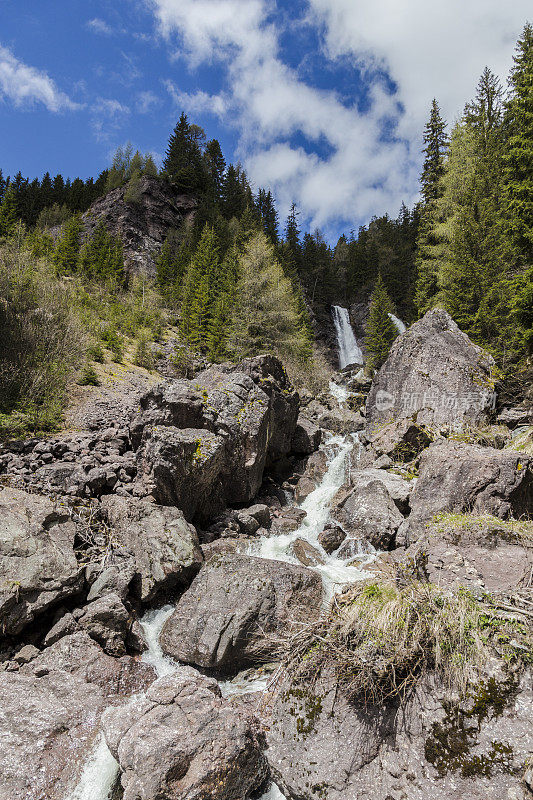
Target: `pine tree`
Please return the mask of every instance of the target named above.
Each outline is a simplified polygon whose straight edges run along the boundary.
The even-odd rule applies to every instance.
[[[198,126],[190,125],[186,114],[182,113],[170,137],[163,165],[163,171],[176,186],[179,191],[185,193],[196,193],[204,191],[207,185],[207,180],[200,145],[205,134]]]
[[[509,80],[510,92],[505,111],[505,132],[506,136],[504,152],[505,182],[505,194],[511,241],[515,248],[529,260],[533,257],[533,66],[533,26],[528,23],[524,28],[522,35],[518,41],[514,58],[514,63]]]
[[[0,208],[0,237],[9,237],[14,232],[19,216],[18,206],[16,196],[16,189],[11,183],[5,192]]]
[[[99,221],[91,237],[87,239],[81,250],[78,269],[86,279],[106,282],[121,285],[124,280],[124,260],[121,240],[108,234],[103,221]]]
[[[72,274],[76,271],[80,252],[82,224],[80,214],[75,214],[65,225],[61,236],[58,241],[53,254],[53,260],[58,274]]]
[[[444,172],[444,158],[447,146],[446,132],[446,124],[442,118],[437,101],[433,98],[429,120],[425,127],[423,140],[425,146],[423,150],[425,156],[421,178],[421,190],[424,201],[428,203],[440,196],[440,180]]]
[[[230,164],[224,177],[221,193],[221,198],[222,212],[225,218],[229,220],[233,218],[239,219],[245,211],[247,204],[246,190],[247,184],[245,176],[240,168]]]
[[[365,343],[368,353],[368,359],[370,366],[374,369],[379,369],[387,358],[393,342],[398,337],[398,332],[389,315],[394,309],[392,302],[387,292],[380,274],[374,288],[371,298],[369,318],[366,331]]]
[[[214,302],[214,287],[220,262],[218,249],[215,234],[212,228],[206,224],[199,243],[189,265],[185,278],[180,327],[182,334],[194,350],[207,349],[207,339]]]

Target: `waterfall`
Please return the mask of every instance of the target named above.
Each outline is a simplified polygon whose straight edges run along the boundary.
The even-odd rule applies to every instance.
[[[400,335],[406,332],[406,327],[404,323],[397,317],[394,314],[390,313],[388,315],[391,320],[397,329]]]
[[[364,361],[363,355],[361,350],[357,343],[353,330],[350,323],[348,309],[338,306],[333,306],[333,320],[335,327],[337,337],[339,356],[339,365],[341,370],[347,366],[353,364],[363,365]]]

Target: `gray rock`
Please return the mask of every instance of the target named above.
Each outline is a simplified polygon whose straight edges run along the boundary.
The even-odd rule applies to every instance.
[[[40,653],[39,649],[32,645],[25,645],[15,655],[13,660],[20,665],[28,663],[38,656]]]
[[[85,607],[83,615],[78,619],[79,625],[87,631],[92,638],[101,645],[105,652],[115,656],[120,656],[126,654],[125,642],[130,626],[131,619],[129,613],[117,594],[108,594],[90,603]]]
[[[260,529],[260,524],[256,517],[249,514],[246,509],[235,513],[235,517],[241,532],[247,536],[252,536]]]
[[[319,611],[322,594],[322,582],[318,575],[303,567],[249,556],[228,554],[212,558],[201,570],[190,587],[181,597],[174,612],[164,625],[160,640],[164,652],[177,660],[203,668],[225,672],[238,672],[241,668],[261,662],[276,645],[268,637],[280,627],[289,625],[293,620],[312,619]]]
[[[413,446],[414,442],[405,440],[414,438],[414,430],[408,433],[410,429],[425,426],[432,428],[448,427],[455,430],[470,426],[478,426],[489,421],[494,401],[493,358],[471,342],[443,309],[432,309],[395,341],[388,358],[375,377],[366,404],[367,425],[366,432],[377,451],[390,454],[401,444]]]
[[[203,676],[191,668],[183,667],[172,675],[160,678],[148,689],[146,695],[121,708],[107,710],[103,717],[103,729],[109,748],[121,766],[125,800],[151,800],[156,797],[166,800],[244,800],[266,780],[267,766],[250,717],[223,701],[216,681]]]
[[[307,460],[305,470],[295,487],[294,493],[296,502],[301,503],[318,486],[327,470],[327,454],[322,450],[311,455]]]
[[[352,471],[350,474],[350,485],[357,491],[364,489],[371,483],[376,481],[382,484],[400,511],[404,514],[408,513],[409,509],[409,498],[415,484],[405,480],[394,472],[389,472],[375,467]]]
[[[498,450],[488,447],[447,440],[443,440],[433,444],[424,452],[420,460],[419,478],[410,499],[412,511],[409,520],[411,535],[420,535],[425,523],[430,521],[439,512],[460,512],[471,511],[476,514],[491,514],[502,519],[511,515],[517,517],[530,515],[533,509],[533,457],[511,450]]]
[[[396,531],[404,519],[382,481],[378,480],[371,480],[367,483],[364,482],[347,492],[342,490],[335,499],[332,509],[332,518],[340,524],[344,531],[352,538],[366,540],[374,547],[378,549],[392,549],[395,544]]]
[[[76,526],[67,513],[60,506],[56,506],[47,498],[12,489],[5,489],[0,492],[0,630],[5,634],[17,634],[37,616],[57,605],[60,601],[77,593],[81,590],[83,580],[73,548]]]
[[[270,526],[271,519],[271,515],[270,510],[268,506],[264,504],[258,503],[246,509],[247,513],[251,516],[257,520],[261,527],[266,528]]]
[[[297,558],[299,562],[305,566],[313,566],[320,565],[325,563],[325,559],[318,549],[314,547],[304,539],[298,538],[294,540],[291,549],[293,555]]]
[[[301,414],[298,418],[298,423],[292,439],[292,443],[291,448],[294,453],[301,455],[309,455],[319,449],[322,437],[322,433],[319,427]]]
[[[454,727],[454,715],[447,715],[442,703],[443,689],[429,678],[409,697],[401,708],[393,704],[367,709],[356,703],[348,702],[334,680],[322,676],[314,687],[293,687],[287,682],[281,684],[268,703],[263,703],[263,722],[268,746],[266,752],[272,776],[286,796],[295,800],[315,800],[321,796],[334,800],[449,800],[453,797],[462,800],[527,800],[522,781],[523,766],[533,746],[531,676],[525,676],[517,694],[502,691],[507,701],[501,713],[489,708],[485,715],[462,716],[460,710]],[[453,745],[459,741],[465,744],[465,755],[453,765]],[[493,765],[488,776],[475,769],[482,758]],[[472,776],[461,774],[462,763],[472,766]],[[501,744],[503,757],[493,747],[494,743]],[[435,766],[440,763],[445,765],[442,773]]]
[[[357,432],[361,430],[365,427],[365,421],[361,414],[344,408],[339,408],[322,414],[318,420],[319,427],[338,434],[345,435]]]
[[[77,621],[70,612],[67,612],[62,615],[47,633],[43,641],[43,646],[48,647],[54,644],[63,637],[75,633],[79,628]]]
[[[346,538],[346,532],[338,525],[331,523],[329,523],[324,530],[318,535],[318,541],[326,553],[330,554],[337,550]]]
[[[111,703],[119,703],[123,698],[144,690],[155,677],[151,668],[128,657],[118,660],[104,654],[85,632],[79,632],[73,636],[67,636],[15,672],[0,672],[0,795],[0,800],[64,800],[75,786],[98,735],[100,714]]]
[[[177,508],[159,506],[143,501],[109,496],[102,499],[102,506],[106,513],[114,534],[120,543],[133,558],[133,581],[131,590],[136,598],[145,603],[151,602],[159,594],[179,587],[188,586],[202,564],[202,557],[196,532],[193,526],[185,521],[183,513]]]
[[[292,388],[280,362],[270,355],[246,360],[236,367],[213,367],[197,375],[193,381],[180,380],[159,385],[140,400],[143,411],[132,424],[132,439],[143,444],[138,453],[139,482],[160,503],[178,505],[189,520],[197,516],[203,523],[221,511],[225,504],[242,504],[250,502],[259,491],[265,467],[289,453],[296,425],[299,403],[298,395]]]

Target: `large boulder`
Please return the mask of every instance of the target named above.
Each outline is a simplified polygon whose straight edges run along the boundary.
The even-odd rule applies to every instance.
[[[523,769],[533,746],[533,729],[531,725],[533,698],[531,678],[528,674],[517,688],[509,682],[488,679],[479,685],[477,694],[460,706],[456,703],[445,704],[442,688],[429,678],[419,685],[401,707],[391,701],[374,708],[347,701],[334,679],[322,676],[313,687],[278,683],[278,688],[261,706],[267,742],[266,753],[273,779],[290,800],[317,800],[322,797],[335,800],[449,800],[453,797],[468,800],[524,800],[531,796],[522,779]]]
[[[384,484],[381,480],[374,479],[367,482],[363,481],[348,491],[341,490],[334,502],[331,514],[333,520],[338,523],[347,534],[350,539],[362,540],[368,542],[375,548],[388,550],[394,548],[396,532],[404,519]]]
[[[100,716],[105,708],[145,689],[156,677],[151,667],[127,657],[118,660],[104,654],[84,631],[62,639],[17,672],[0,671],[0,692],[2,699],[0,706],[0,800],[64,800],[75,787],[88,757],[97,741]]]
[[[491,514],[499,518],[529,516],[533,510],[533,457],[511,450],[501,450],[449,440],[441,440],[431,445],[423,454],[420,460],[419,478],[410,499],[412,512],[409,518],[410,535],[418,535],[426,524],[439,512],[472,512],[476,514]]]
[[[322,594],[322,584],[320,576],[305,568],[281,562],[243,555],[224,555],[213,558],[202,568],[190,587],[182,596],[173,613],[164,625],[160,640],[163,651],[177,660],[206,669],[227,673],[261,662],[276,646],[269,636],[293,621],[313,619],[320,610]]]
[[[250,718],[244,712],[223,701],[217,682],[201,675],[191,668],[183,667],[172,675],[160,678],[149,688],[145,696],[137,698],[126,706],[108,710],[103,716],[103,728],[108,745],[121,767],[125,800],[207,800],[244,800],[263,783],[267,775],[267,766]]]
[[[83,584],[83,577],[74,552],[74,543],[76,527],[65,508],[44,497],[6,488],[0,491],[0,634],[9,635],[18,634],[38,615],[50,609],[61,601],[79,592]]]
[[[511,593],[522,587],[528,587],[533,567],[533,521],[503,521],[488,515],[478,517],[472,514],[445,514],[428,526],[423,537],[409,548],[402,556],[402,562],[411,568],[419,564],[425,577],[432,583],[443,588],[457,589],[465,586],[475,593],[484,592]]]
[[[226,504],[249,503],[256,495],[261,484],[265,468],[290,452],[297,424],[299,397],[292,387],[280,362],[272,356],[261,356],[243,361],[236,367],[213,367],[197,375],[193,381],[180,380],[159,385],[141,399],[142,411],[132,423],[132,437],[134,444],[141,444],[138,454],[140,492],[151,493],[157,502],[181,507],[187,519],[197,518],[206,521],[220,511]]]
[[[103,498],[102,504],[116,541],[133,557],[131,590],[135,597],[143,603],[150,603],[159,595],[176,588],[188,586],[202,564],[203,560],[195,528],[185,521],[183,514],[178,508],[156,505],[145,501],[111,495]]]
[[[428,442],[416,442],[416,431],[424,428],[435,429],[446,428],[458,430],[471,426],[478,426],[488,421],[494,404],[493,358],[471,342],[443,309],[432,309],[394,342],[388,358],[375,377],[366,403],[366,433],[377,451],[390,453],[403,444],[406,450],[421,448]]]

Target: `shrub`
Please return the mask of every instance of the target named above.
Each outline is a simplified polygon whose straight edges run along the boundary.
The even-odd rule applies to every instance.
[[[100,381],[96,372],[94,368],[91,364],[87,364],[84,368],[78,381],[79,385],[89,385],[96,386],[100,385]]]
[[[152,370],[154,367],[154,360],[149,341],[146,335],[142,334],[139,338],[134,358],[134,364],[148,370]]]
[[[88,347],[87,352],[87,357],[91,360],[98,363],[104,363],[105,360],[103,348],[99,342],[96,342]]]

